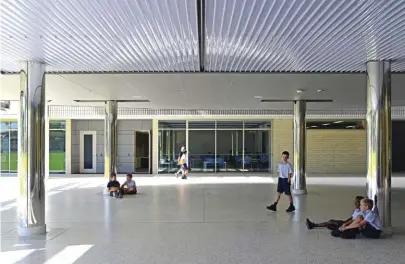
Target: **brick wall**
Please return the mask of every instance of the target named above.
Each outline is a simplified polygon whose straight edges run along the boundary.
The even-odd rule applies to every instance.
[[[307,130],[307,173],[312,174],[365,174],[366,170],[366,130]],[[293,154],[293,127],[292,120],[285,119],[273,120],[273,128],[272,132],[273,156],[274,163],[278,162],[281,152],[286,150]],[[293,157],[291,156],[291,162]]]
[[[293,162],[293,124],[291,119],[276,119],[272,121],[272,142],[271,140],[272,148],[272,165],[273,173],[276,172],[276,168],[275,164],[277,164],[281,157],[281,153],[284,151],[288,151],[290,154],[290,162]]]

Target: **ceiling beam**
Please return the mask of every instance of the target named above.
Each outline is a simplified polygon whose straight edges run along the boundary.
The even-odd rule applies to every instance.
[[[196,0],[197,2],[197,15],[198,31],[199,51],[200,71],[204,73],[204,68],[205,48],[205,0]]]

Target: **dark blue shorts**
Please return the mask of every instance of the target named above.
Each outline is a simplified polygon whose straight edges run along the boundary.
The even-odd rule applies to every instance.
[[[288,182],[288,178],[278,178],[277,192],[280,193],[284,193],[286,195],[291,195],[290,186],[292,185]]]
[[[184,170],[188,170],[188,167],[186,163],[185,162],[182,166],[183,171]]]

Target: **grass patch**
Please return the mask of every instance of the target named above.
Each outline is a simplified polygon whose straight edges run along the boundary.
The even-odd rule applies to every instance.
[[[65,171],[65,152],[57,151],[53,151],[49,153],[49,170],[52,171]],[[16,152],[11,152],[9,153],[1,153],[1,171],[17,171],[18,161],[18,153]]]

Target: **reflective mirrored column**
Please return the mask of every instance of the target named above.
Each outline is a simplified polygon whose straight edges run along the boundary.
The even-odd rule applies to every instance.
[[[109,178],[112,172],[117,173],[117,125],[118,103],[115,101],[106,101],[105,106],[105,120],[104,137],[105,135],[104,142],[105,152],[104,156],[105,162],[104,161],[105,166],[104,173],[105,178]]]
[[[391,227],[391,129],[392,125],[391,118],[391,70],[389,61],[369,61],[367,64],[367,112],[366,116],[367,122],[367,157],[368,161],[367,170],[367,194],[369,198],[374,200],[375,210],[377,209],[385,229]]]
[[[293,141],[294,149],[294,165],[293,186],[292,193],[296,195],[301,195],[307,193],[306,186],[306,127],[306,101],[302,100],[298,100],[294,101],[294,105],[293,130],[294,137]]]
[[[20,108],[18,128],[19,140],[18,138],[19,150],[18,173],[20,189],[19,200],[19,236],[27,236],[46,233],[45,216],[45,120],[46,116],[45,101],[45,67],[43,64],[34,62],[24,62],[21,64],[20,81]]]

